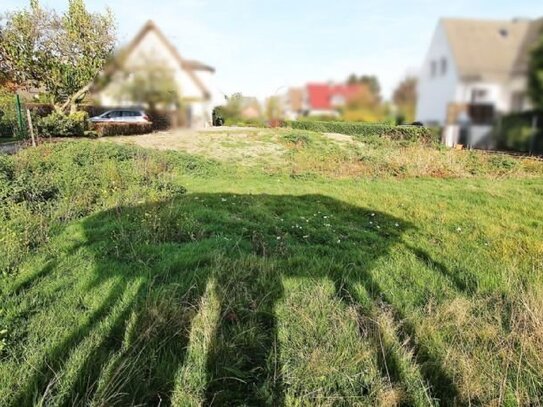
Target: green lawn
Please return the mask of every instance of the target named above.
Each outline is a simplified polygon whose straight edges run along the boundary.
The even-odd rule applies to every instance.
[[[278,167],[221,162],[177,152],[160,152],[106,143],[70,142],[24,150],[13,157],[0,157],[0,266],[4,271],[0,281],[0,405],[209,405],[332,406],[355,405],[540,405],[543,398],[543,163],[404,144],[341,146],[310,132],[285,136],[286,153]],[[384,164],[400,161],[404,170],[387,174]]]

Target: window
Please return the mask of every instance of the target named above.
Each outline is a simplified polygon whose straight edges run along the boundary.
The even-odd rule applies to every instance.
[[[430,69],[431,77],[435,77],[437,73],[437,65],[436,61],[431,61]]]
[[[445,75],[447,71],[447,60],[446,58],[442,58],[440,62],[440,65],[441,75]]]
[[[488,91],[485,89],[478,89],[476,88],[471,90],[471,102],[475,104],[480,103],[486,102],[487,101]]]
[[[473,125],[491,125],[495,117],[495,110],[494,105],[490,104],[469,104],[468,107],[468,114],[470,118]]]

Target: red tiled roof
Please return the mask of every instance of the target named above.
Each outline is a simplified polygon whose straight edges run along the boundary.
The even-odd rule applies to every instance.
[[[334,85],[313,83],[307,85],[307,91],[309,107],[312,109],[327,110],[335,108],[332,103],[334,97],[342,97],[346,102],[353,98],[360,89],[360,85]]]

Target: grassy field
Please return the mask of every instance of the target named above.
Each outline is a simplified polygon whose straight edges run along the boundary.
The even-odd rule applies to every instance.
[[[225,139],[222,149],[244,149],[253,142],[277,144],[268,156],[250,154],[242,161],[217,153],[216,145],[190,154],[95,142],[65,142],[23,151],[12,157],[0,157],[0,290],[0,405],[217,405],[323,406],[372,405],[542,405],[543,392],[543,162],[382,140],[364,141],[301,131],[268,130],[250,132],[243,140]]]

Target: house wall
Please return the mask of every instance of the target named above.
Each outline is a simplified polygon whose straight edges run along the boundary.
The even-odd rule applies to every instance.
[[[494,105],[497,112],[504,114],[509,113],[513,111],[513,97],[514,93],[519,92],[526,93],[526,78],[514,78],[506,82],[481,82],[459,83],[456,89],[456,95],[455,100],[460,103],[469,103],[473,102],[472,97],[473,90],[485,90],[486,94],[484,98],[477,99],[476,103],[489,103]],[[527,110],[531,107],[527,95],[524,101],[523,110]]]
[[[443,125],[446,119],[447,109],[448,104],[455,101],[457,93],[458,74],[454,62],[452,51],[450,47],[444,30],[441,23],[439,23],[434,33],[431,44],[426,56],[419,76],[418,87],[418,96],[416,114],[416,120],[427,124],[432,123]],[[441,59],[445,59],[447,66],[445,74],[441,73]],[[432,76],[432,62],[436,62],[436,73]]]

